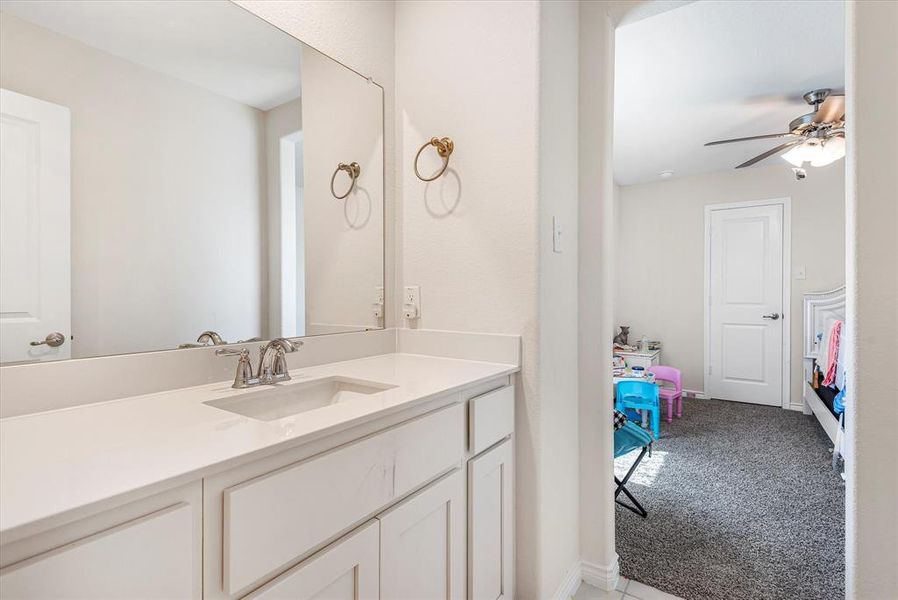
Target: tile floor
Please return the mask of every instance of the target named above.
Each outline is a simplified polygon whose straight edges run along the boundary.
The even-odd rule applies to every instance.
[[[616,590],[608,592],[583,583],[582,583],[572,600],[683,600],[678,597],[637,582],[620,577]]]

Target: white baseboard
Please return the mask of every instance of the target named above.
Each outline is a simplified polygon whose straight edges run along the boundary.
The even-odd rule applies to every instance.
[[[601,590],[610,591],[616,588],[620,576],[619,567],[619,560],[616,556],[612,564],[603,566],[585,561],[581,561],[579,567],[580,575],[583,581]]]
[[[581,580],[581,563],[578,561],[570,567],[561,583],[553,596],[553,600],[570,600],[580,586]]]
[[[805,409],[804,402],[799,402],[801,403],[791,403],[787,409],[800,412],[804,412]]]
[[[683,393],[688,397],[693,397],[699,399],[708,399],[708,397],[703,391],[695,390],[683,389]]]

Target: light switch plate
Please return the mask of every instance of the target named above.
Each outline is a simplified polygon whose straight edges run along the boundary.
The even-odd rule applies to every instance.
[[[805,266],[801,266],[796,266],[794,272],[794,278],[797,280],[806,280],[806,271]]]
[[[563,231],[561,223],[558,217],[553,217],[553,252],[558,253],[563,253]]]

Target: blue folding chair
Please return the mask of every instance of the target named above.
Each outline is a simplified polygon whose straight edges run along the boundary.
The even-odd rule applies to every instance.
[[[616,409],[630,416],[635,413],[632,411],[647,410],[650,414],[651,429],[656,440],[660,434],[660,399],[659,386],[646,381],[632,380],[624,380],[617,383],[616,392]]]
[[[639,448],[643,449],[622,480],[614,477],[617,486],[614,497],[616,503],[645,518],[648,513],[625,486],[646,454],[650,449],[653,441],[651,435],[640,427],[631,422],[626,422],[622,427],[614,431],[614,457],[617,458]],[[627,504],[617,498],[622,492],[633,504]]]

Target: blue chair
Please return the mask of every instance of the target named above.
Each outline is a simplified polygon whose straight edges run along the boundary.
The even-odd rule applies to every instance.
[[[659,386],[646,381],[632,380],[625,380],[617,383],[616,394],[616,409],[630,416],[632,411],[645,410],[649,411],[652,431],[656,440],[660,434],[660,399]]]
[[[614,480],[617,485],[614,498],[616,503],[645,518],[648,513],[625,486],[645,455],[650,449],[653,441],[651,435],[640,427],[628,421],[623,427],[614,431],[614,457],[617,458],[639,448],[643,449],[622,480],[615,476]],[[633,504],[628,504],[618,499],[621,493],[625,494]]]

